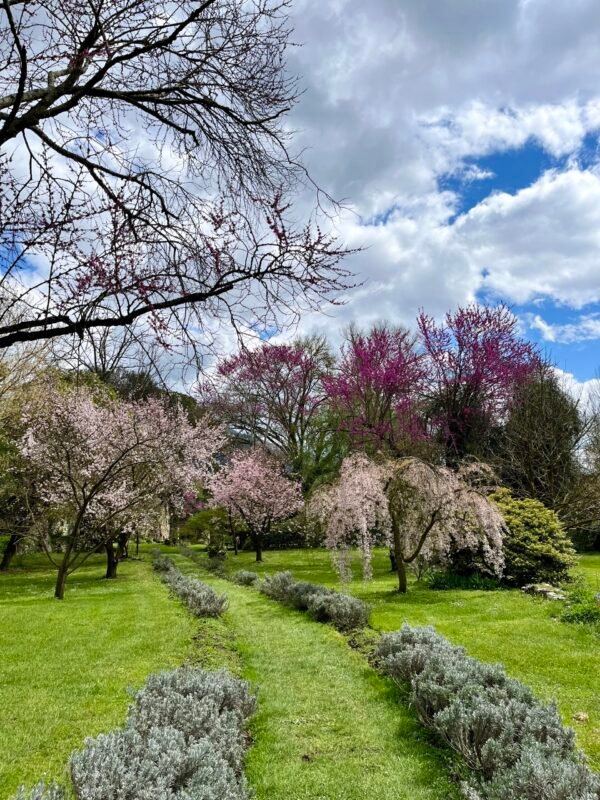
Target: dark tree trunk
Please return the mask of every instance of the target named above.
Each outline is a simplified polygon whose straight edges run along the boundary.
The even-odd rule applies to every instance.
[[[105,579],[115,579],[117,576],[117,568],[119,560],[119,556],[115,550],[113,542],[110,542],[105,545],[105,549],[107,558]]]
[[[129,535],[126,533],[120,533],[117,539],[118,545],[118,559],[121,560],[129,558],[128,549]]]
[[[390,570],[392,572],[397,572],[397,567],[396,556],[393,548],[391,547],[389,548]]]
[[[66,551],[58,570],[54,596],[55,598],[60,600],[64,599],[65,590],[68,573],[69,559],[70,551]]]
[[[11,534],[4,551],[0,565],[0,571],[4,571],[8,569],[13,558],[17,551],[19,542],[21,538],[21,534]]]
[[[256,562],[262,562],[263,542],[263,536],[262,531],[254,535],[254,544],[256,556]]]
[[[396,520],[392,520],[393,538],[393,546],[396,565],[396,570],[398,577],[398,593],[407,593],[407,579],[406,566],[404,560],[404,555],[402,548],[399,525]]]

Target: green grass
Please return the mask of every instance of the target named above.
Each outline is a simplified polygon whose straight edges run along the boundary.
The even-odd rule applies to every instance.
[[[21,782],[30,785],[42,778],[63,780],[70,752],[81,746],[85,737],[119,726],[124,720],[129,700],[126,688],[140,686],[150,672],[179,665],[189,653],[191,640],[198,626],[179,604],[170,599],[165,589],[153,575],[149,565],[136,561],[123,562],[119,567],[120,577],[115,581],[101,581],[104,566],[102,557],[92,559],[69,579],[65,600],[61,602],[52,598],[55,574],[42,556],[24,558],[26,570],[16,569],[0,575],[0,652],[2,656],[0,691],[0,798],[9,797]]]
[[[579,745],[587,754],[593,767],[600,768],[600,639],[588,626],[567,624],[556,620],[557,604],[527,596],[516,590],[482,591],[433,591],[412,581],[408,594],[403,596],[394,593],[395,579],[390,573],[387,552],[380,550],[374,557],[374,580],[367,584],[360,581],[358,562],[355,569],[357,576],[348,590],[372,604],[371,625],[382,631],[397,630],[404,621],[417,625],[433,625],[454,643],[464,645],[473,656],[489,662],[501,661],[511,675],[529,685],[543,700],[556,700],[566,723],[576,728]],[[340,587],[327,552],[318,550],[265,552],[263,565],[255,565],[252,552],[228,557],[227,565],[230,570],[251,569],[263,574],[289,568],[297,578]],[[600,582],[600,554],[582,556],[579,569],[593,586]],[[587,723],[574,722],[572,715],[583,711],[590,717]]]
[[[397,692],[389,682],[377,676],[362,657],[349,648],[344,638],[330,627],[313,622],[305,615],[295,612],[267,599],[254,590],[238,587],[202,572],[200,578],[229,595],[230,607],[224,621],[232,633],[243,660],[243,673],[258,689],[259,709],[252,726],[253,745],[248,753],[246,772],[259,800],[363,800],[370,797],[385,800],[448,800],[457,794],[448,779],[441,753],[424,738],[425,734],[406,708],[398,704]],[[191,561],[175,556],[182,571],[193,573],[198,569]]]

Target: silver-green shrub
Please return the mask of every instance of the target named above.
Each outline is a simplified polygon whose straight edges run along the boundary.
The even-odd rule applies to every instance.
[[[463,787],[465,796],[475,800],[600,800],[599,780],[585,765],[583,756],[576,750],[573,731],[563,726],[556,706],[542,704],[528,687],[508,677],[500,664],[485,664],[467,656],[463,648],[453,646],[431,628],[414,629],[406,625],[398,632],[383,636],[375,656],[382,669],[399,683],[409,687],[411,704],[422,722],[436,732],[441,739],[460,755],[474,774],[474,779]],[[564,776],[559,780],[548,780],[552,770]],[[549,765],[546,773],[543,764]]]
[[[233,574],[232,578],[233,582],[239,585],[246,586],[254,585],[258,581],[259,577],[258,574],[252,571],[242,570],[238,570]]]
[[[308,610],[311,616],[317,621],[330,623],[340,631],[346,632],[367,626],[370,611],[368,605],[357,598],[348,595],[335,592],[328,593],[313,593],[308,600]]]
[[[212,588],[195,578],[184,575],[173,565],[168,571],[163,571],[161,578],[170,587],[171,591],[183,601],[194,615],[202,617],[216,617],[222,614],[228,607],[228,597],[224,594],[218,595]]]
[[[289,594],[294,581],[292,573],[288,571],[281,571],[265,578],[260,587],[261,592],[270,598],[284,603]]]
[[[78,800],[247,800],[248,793],[242,769],[244,752],[247,745],[246,724],[255,707],[248,685],[225,672],[210,673],[190,668],[183,668],[151,676],[144,687],[136,694],[124,729],[86,740],[83,751],[73,754],[71,761],[71,774]]]
[[[260,588],[262,592],[271,598],[287,604],[298,610],[308,611],[315,620],[332,624],[341,631],[350,631],[367,625],[369,614],[369,608],[367,604],[360,600],[349,595],[343,594],[322,585],[301,581],[295,581],[292,574],[286,571],[277,573],[271,577],[265,579]]]
[[[55,783],[47,784],[40,782],[31,789],[28,792],[24,786],[19,787],[17,793],[13,795],[12,800],[66,800],[65,792],[63,787]]]
[[[158,549],[153,552],[153,560],[152,564],[155,571],[163,573],[167,573],[175,568],[174,563],[171,558],[162,554]]]

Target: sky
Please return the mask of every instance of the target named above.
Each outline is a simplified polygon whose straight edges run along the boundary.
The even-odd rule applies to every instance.
[[[289,68],[298,75],[304,92],[290,119],[295,144],[316,183],[345,205],[336,226],[345,244],[365,249],[348,262],[363,285],[349,293],[345,306],[304,317],[300,331],[323,331],[334,339],[351,320],[364,326],[383,319],[411,326],[420,307],[436,316],[467,302],[507,302],[518,316],[524,335],[539,343],[576,386],[584,385],[600,373],[600,2],[594,0],[416,0],[293,0],[291,7],[296,43],[289,55]]]

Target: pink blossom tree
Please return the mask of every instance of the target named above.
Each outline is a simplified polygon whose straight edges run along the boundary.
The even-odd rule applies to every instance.
[[[327,393],[323,384],[333,365],[333,357],[325,340],[320,337],[309,337],[286,344],[266,343],[254,350],[245,349],[218,364],[216,381],[202,385],[200,391],[203,402],[228,423],[233,435],[251,443],[275,450],[290,466],[293,472],[303,477],[306,485],[336,457],[336,438],[330,425],[324,424],[327,414]]]
[[[446,459],[449,464],[455,464],[479,446],[492,426],[502,418],[517,387],[526,381],[540,362],[540,357],[534,345],[522,339],[518,331],[518,320],[506,306],[489,307],[472,305],[447,314],[444,323],[438,325],[433,318],[422,312],[418,318],[418,325],[425,354],[426,373],[428,377],[426,392],[429,398],[431,423],[445,447]]]
[[[141,402],[119,402],[84,389],[66,391],[51,385],[42,399],[26,406],[23,418],[26,430],[20,445],[21,455],[35,485],[40,500],[32,512],[32,522],[49,557],[58,569],[55,597],[63,599],[67,577],[99,546],[112,543],[118,531],[145,524],[161,505],[180,505],[187,491],[192,490],[199,481],[207,479],[212,469],[214,455],[223,442],[223,432],[208,419],[193,427],[181,407],[170,408],[156,398]],[[61,523],[63,550],[57,560],[42,533],[48,514]]]
[[[407,566],[419,560],[425,564],[447,564],[455,551],[471,551],[495,574],[501,574],[503,567],[502,547],[504,527],[503,517],[486,496],[462,481],[456,473],[444,467],[433,466],[415,458],[378,463],[357,452],[345,459],[337,483],[316,492],[310,503],[310,509],[325,525],[327,546],[333,550],[343,578],[348,566],[349,549],[357,545],[363,558],[363,575],[370,577],[373,544],[378,541],[391,543],[394,552],[400,592],[407,592]]]
[[[233,518],[244,522],[248,528],[255,548],[257,562],[262,561],[262,553],[265,539],[271,531],[273,523],[290,518],[302,509],[303,501],[301,487],[299,483],[290,479],[283,474],[281,463],[266,451],[259,449],[244,451],[238,451],[232,457],[228,465],[212,477],[209,486],[212,496],[212,505],[225,507],[231,514]]]
[[[382,448],[396,452],[405,452],[415,441],[423,438],[424,432],[417,413],[417,403],[425,372],[424,357],[415,350],[415,339],[406,329],[383,324],[374,326],[366,334],[354,328],[349,330],[335,374],[325,377],[324,383],[330,398],[340,415],[341,425],[349,434],[353,443],[361,449],[377,450]]]

